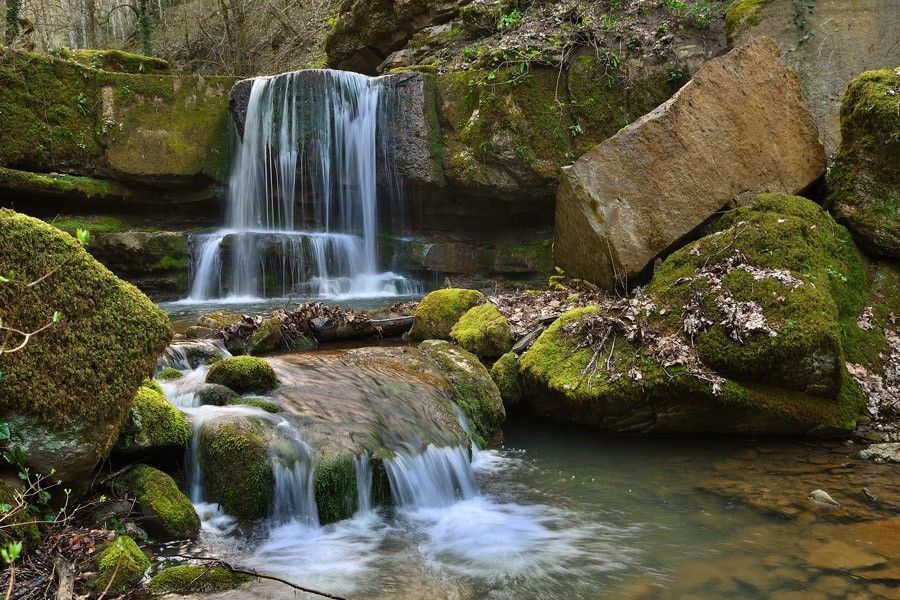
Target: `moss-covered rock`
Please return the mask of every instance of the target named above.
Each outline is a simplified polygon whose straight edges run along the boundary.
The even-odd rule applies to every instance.
[[[206,424],[200,432],[199,457],[203,475],[204,494],[209,500],[221,504],[227,514],[243,519],[260,519],[268,515],[273,499],[274,476],[267,441],[268,423],[249,419],[219,420]]]
[[[199,565],[183,565],[170,567],[161,570],[152,577],[147,585],[147,589],[154,594],[163,594],[172,593],[176,594],[209,593],[220,592],[233,589],[253,579],[248,575],[231,571],[223,567]]]
[[[149,378],[145,378],[141,384],[141,387],[149,389],[160,394],[164,394],[161,386],[155,379]]]
[[[223,406],[239,399],[238,394],[229,388],[223,385],[212,383],[206,383],[197,387],[194,391],[194,396],[200,405],[204,405]]]
[[[507,352],[500,357],[490,369],[490,374],[500,393],[505,408],[507,412],[522,402],[522,390],[519,373],[518,356],[512,352]]]
[[[475,306],[464,313],[452,328],[450,334],[451,339],[456,342],[463,348],[472,353],[482,360],[493,360],[510,351],[514,342],[511,330],[508,321],[493,304],[487,302]]]
[[[206,379],[206,383],[214,383],[226,386],[240,394],[247,393],[263,393],[274,389],[278,384],[278,380],[272,367],[264,359],[248,356],[236,356],[227,358],[217,362],[211,367]]]
[[[484,295],[476,290],[450,288],[433,291],[425,296],[420,302],[416,310],[412,327],[409,333],[409,340],[418,341],[429,339],[449,339],[451,329],[462,315],[484,299]]]
[[[221,329],[240,322],[243,318],[240,314],[225,310],[218,310],[206,314],[200,317],[198,321],[199,326],[207,327],[213,329]]]
[[[871,255],[900,259],[900,159],[900,114],[897,104],[900,93],[900,66],[896,70],[867,71],[852,81],[844,97],[841,109],[841,144],[828,177],[828,203],[837,218],[849,228],[864,250]]]
[[[718,231],[672,254],[657,270],[647,290],[650,304],[639,317],[656,337],[672,336],[655,354],[620,335],[614,345],[605,346],[600,361],[573,331],[601,308],[590,307],[568,312],[553,323],[521,358],[520,367],[528,403],[537,414],[620,431],[709,431],[782,434],[852,429],[863,403],[858,387],[846,374],[844,343],[868,297],[865,264],[846,231],[813,202],[795,196],[764,194],[752,205],[728,212],[717,226]],[[695,351],[700,375],[680,360],[663,365],[667,351],[688,355]],[[692,329],[692,340],[683,331]]]
[[[753,26],[759,23],[760,16],[759,9],[773,0],[734,0],[726,12],[725,19],[726,34],[729,46],[733,46],[739,29],[746,24]]]
[[[150,562],[131,537],[127,536],[117,536],[114,540],[110,541],[96,557],[95,562],[96,574],[90,581],[91,588],[99,593],[105,590],[107,594],[123,594],[131,591],[139,584],[145,573],[150,567]]]
[[[435,340],[428,340],[419,345],[420,352],[438,367],[453,387],[453,401],[463,412],[470,425],[473,440],[483,448],[487,440],[497,435],[506,416],[500,393],[487,370],[474,355],[445,341]]]
[[[314,489],[320,524],[326,524],[335,522],[351,517],[357,509],[357,484],[354,469],[354,458],[352,454],[344,453],[339,455],[321,457],[315,467],[314,474]]]
[[[70,52],[72,58],[79,63],[91,68],[114,72],[137,74],[165,74],[171,69],[167,61],[155,57],[145,56],[113,49],[79,49]]]
[[[7,210],[0,210],[0,274],[14,274],[13,281],[0,284],[0,316],[5,326],[28,332],[51,326],[31,338],[21,351],[3,356],[0,384],[0,412],[23,437],[22,445],[27,460],[37,471],[48,472],[54,468],[59,477],[70,480],[88,474],[115,443],[138,386],[155,368],[156,359],[173,335],[167,316],[132,285],[124,283],[91,257],[71,236],[39,220]],[[22,343],[21,336],[15,336],[6,343]],[[52,324],[55,311],[59,312],[59,321]]]
[[[171,367],[166,367],[155,374],[155,379],[162,381],[171,381],[183,378],[183,372],[178,369]]]
[[[248,353],[252,355],[260,355],[272,352],[282,347],[282,333],[281,328],[282,322],[280,318],[276,317],[270,317],[262,322],[254,332],[250,338],[247,348]]]
[[[200,526],[200,520],[190,500],[181,492],[176,483],[169,475],[150,466],[141,464],[128,471],[116,484],[130,493],[136,501],[145,527],[150,534],[161,540],[191,539],[197,536]]]
[[[36,523],[39,519],[27,509],[17,509],[19,503],[16,498],[16,491],[4,481],[0,480],[0,505],[9,505],[10,509],[0,512],[4,527],[0,529],[0,546],[4,546],[10,542],[22,542],[24,547],[28,549],[39,542],[41,534]],[[10,516],[10,511],[16,511]]]
[[[163,394],[147,386],[141,386],[136,392],[128,417],[123,425],[116,450],[127,452],[144,451],[157,451],[174,447],[186,447],[191,439],[191,430],[182,412],[170,403]]]
[[[280,411],[280,407],[274,402],[266,398],[260,397],[243,397],[235,396],[227,401],[227,404],[232,405],[240,405],[254,407],[270,413],[276,413]]]

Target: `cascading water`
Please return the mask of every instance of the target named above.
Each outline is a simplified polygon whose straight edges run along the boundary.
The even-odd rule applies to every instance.
[[[395,503],[402,508],[446,507],[460,500],[473,498],[478,493],[468,451],[461,447],[438,447],[431,445],[423,452],[416,454],[400,453],[384,462]]]
[[[227,296],[234,299],[284,296],[295,293],[312,296],[367,296],[415,294],[421,291],[418,283],[391,272],[379,272],[378,248],[379,208],[390,213],[390,226],[402,220],[402,199],[396,174],[392,172],[389,140],[384,123],[396,95],[379,79],[342,71],[312,70],[254,79],[247,108],[243,138],[237,146],[229,184],[226,228],[213,233],[198,235],[194,243],[190,301],[202,301]],[[382,180],[389,202],[379,202],[379,165],[383,166]]]

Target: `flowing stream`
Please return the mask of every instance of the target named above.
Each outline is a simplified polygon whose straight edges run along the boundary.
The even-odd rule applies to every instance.
[[[229,183],[226,227],[211,233],[197,235],[193,251],[192,278],[188,303],[226,299],[244,302],[266,297],[306,296],[335,298],[409,295],[422,291],[418,283],[379,267],[379,228],[395,232],[403,223],[403,195],[393,167],[391,143],[381,131],[395,97],[393,89],[382,80],[344,71],[310,70],[253,79],[245,121],[243,139],[237,142]]]

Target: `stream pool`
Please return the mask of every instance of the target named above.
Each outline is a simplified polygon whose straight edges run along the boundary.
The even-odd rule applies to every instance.
[[[474,454],[473,465],[479,493],[439,507],[381,510],[318,529],[292,522],[241,536],[225,536],[208,526],[191,552],[217,556],[314,588],[353,599],[608,598],[900,598],[900,518],[888,505],[900,505],[900,481],[893,466],[865,462],[856,457],[857,448],[842,442],[823,442],[609,437],[565,427],[513,419],[504,427],[506,441],[503,447]],[[303,598],[278,582],[262,581],[211,597]],[[823,508],[810,501],[808,493],[821,487],[842,504],[839,508]],[[878,505],[864,496],[863,487],[880,500]]]

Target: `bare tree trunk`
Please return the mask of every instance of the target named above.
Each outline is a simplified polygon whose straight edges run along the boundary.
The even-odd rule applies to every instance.
[[[85,19],[87,23],[87,45],[92,48],[98,47],[97,32],[96,0],[84,0],[85,12]]]

